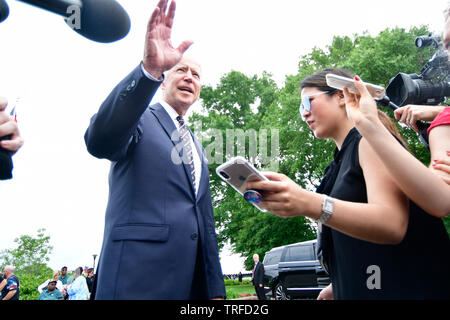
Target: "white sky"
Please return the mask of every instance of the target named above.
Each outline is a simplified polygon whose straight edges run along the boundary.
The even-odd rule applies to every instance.
[[[8,0],[11,15],[0,26],[0,95],[7,97],[12,105],[20,97],[17,108],[18,122],[25,144],[14,157],[14,180],[0,182],[0,216],[2,220],[0,234],[0,250],[16,247],[13,240],[21,235],[36,235],[37,228],[46,228],[54,248],[49,265],[56,270],[66,264],[70,270],[78,266],[92,266],[92,255],[100,253],[104,224],[104,214],[107,203],[109,162],[91,157],[86,150],[83,137],[91,117],[116,84],[141,62],[147,22],[158,0],[119,0],[129,15],[133,24],[127,38],[111,44],[99,44],[86,39],[72,31],[59,16],[17,1]],[[296,74],[300,56],[307,53],[315,46],[323,47],[331,42],[333,35],[352,35],[367,30],[373,35],[387,28],[429,25],[431,30],[440,33],[443,28],[443,13],[447,0],[380,0],[376,1],[346,0],[299,1],[291,0],[178,0],[172,41],[176,46],[183,40],[191,39],[195,43],[188,51],[202,64],[204,84],[216,85],[224,74],[232,70],[240,71],[250,76],[265,71],[271,72],[278,84],[282,86],[286,75]],[[237,273],[243,269],[242,259],[225,251],[221,255],[223,273]]]

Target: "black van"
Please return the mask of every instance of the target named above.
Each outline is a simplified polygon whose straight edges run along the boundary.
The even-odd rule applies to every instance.
[[[272,296],[278,300],[286,300],[298,298],[302,298],[315,299],[323,288],[327,286],[330,282],[329,277],[318,260],[316,254],[316,240],[307,241],[274,248],[266,252],[263,263],[265,270],[264,284],[267,294]]]

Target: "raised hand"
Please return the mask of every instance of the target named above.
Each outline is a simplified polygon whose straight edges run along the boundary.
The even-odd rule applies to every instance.
[[[381,123],[378,117],[378,113],[376,103],[375,101],[359,77],[355,76],[355,85],[359,92],[358,95],[350,93],[346,87],[343,92],[344,94],[347,114],[349,118],[353,121],[354,125],[359,129],[371,129],[376,125]]]
[[[176,4],[174,0],[172,0],[167,11],[168,0],[160,0],[151,17],[148,24],[144,51],[143,66],[147,72],[157,79],[160,79],[162,75],[165,71],[170,69],[180,61],[185,51],[192,45],[193,41],[185,41],[180,44],[178,48],[174,48],[171,43],[171,35],[175,12]]]

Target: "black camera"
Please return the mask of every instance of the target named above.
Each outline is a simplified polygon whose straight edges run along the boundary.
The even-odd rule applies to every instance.
[[[442,45],[440,36],[429,34],[430,35],[417,37],[415,41],[416,47],[421,48],[430,46],[434,46],[437,50],[430,60],[425,64],[419,74],[410,74],[400,73],[390,80],[388,87],[386,89],[386,94],[393,103],[399,107],[409,104],[434,105],[438,104],[444,101],[446,96],[450,96],[450,87],[449,83],[450,77],[450,66],[449,57]]]
[[[385,92],[393,103],[400,107],[410,104],[431,105],[436,105],[444,101],[446,96],[450,96],[450,86],[447,81],[433,82],[425,80],[420,76],[416,74],[410,74],[400,73],[391,79]]]
[[[440,36],[429,34],[430,35],[416,37],[415,46],[418,48],[433,46],[437,50],[432,57],[422,68],[419,74],[410,74],[400,73],[391,79],[386,89],[386,97],[379,103],[394,109],[410,104],[427,105],[437,105],[445,101],[446,97],[450,96],[450,66],[449,57],[445,49],[443,48]],[[427,131],[429,125],[419,121],[417,125],[419,129],[419,137],[422,143],[429,149]]]

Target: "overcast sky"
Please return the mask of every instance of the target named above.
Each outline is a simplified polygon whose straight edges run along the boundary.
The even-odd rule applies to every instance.
[[[147,22],[158,0],[123,0],[119,1],[129,14],[132,23],[130,32],[126,38],[111,44],[101,44],[90,41],[72,31],[59,16],[17,1],[8,0],[10,14],[7,20],[0,24],[0,95],[7,97],[12,105],[20,98],[17,108],[18,122],[25,144],[14,157],[14,180],[0,183],[0,216],[2,220],[0,234],[0,250],[16,247],[13,240],[21,235],[35,235],[38,228],[46,228],[54,248],[49,265],[56,270],[66,264],[70,270],[78,266],[92,266],[92,255],[100,253],[104,224],[104,214],[107,202],[109,162],[92,157],[87,153],[83,137],[91,117],[116,84],[141,62]],[[351,35],[367,30],[372,36],[387,28],[427,25],[435,32],[440,33],[443,28],[443,13],[447,0],[380,0],[376,1],[344,0],[299,1],[291,0],[178,0],[172,40],[176,46],[183,40],[193,39],[194,45],[188,50],[203,66],[203,84],[216,85],[224,74],[232,70],[240,71],[250,76],[268,70],[281,87],[286,76],[296,74],[299,58],[316,46],[323,47],[331,42],[333,35]],[[242,259],[223,251],[221,258],[223,273],[236,273],[243,269]]]

